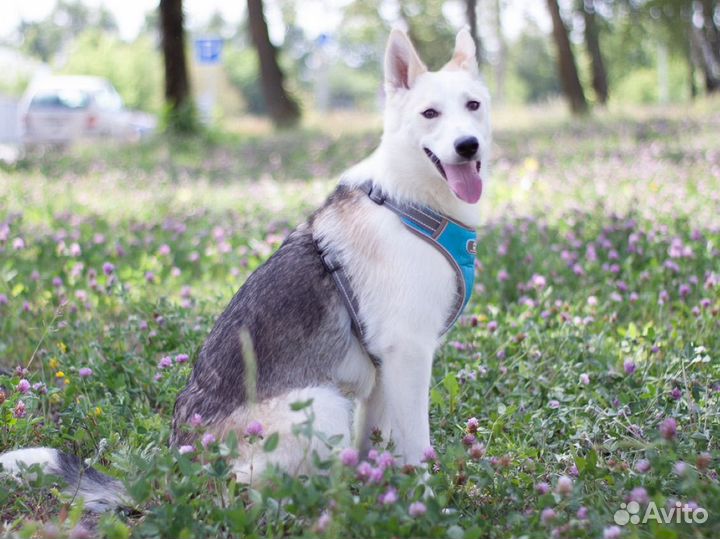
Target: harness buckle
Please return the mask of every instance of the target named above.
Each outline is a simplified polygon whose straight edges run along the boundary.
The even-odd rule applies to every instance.
[[[322,252],[320,255],[321,261],[324,267],[328,273],[332,273],[338,270],[340,266],[335,258],[335,257],[326,252]]]
[[[367,196],[374,202],[379,205],[383,205],[386,199],[380,190],[376,189],[374,185],[370,185],[370,189],[367,193]]]

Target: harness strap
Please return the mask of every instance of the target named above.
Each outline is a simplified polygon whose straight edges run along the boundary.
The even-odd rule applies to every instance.
[[[426,206],[421,206],[408,203],[398,203],[387,197],[372,181],[369,180],[359,185],[358,189],[366,193],[371,200],[379,205],[383,205],[399,216],[406,228],[441,252],[455,271],[458,288],[458,298],[449,318],[442,332],[443,334],[450,330],[462,312],[470,297],[470,291],[465,288],[466,277],[454,255],[438,240],[451,223],[455,227],[471,231],[468,227],[450,219]],[[474,255],[475,247],[474,240],[476,232],[472,231],[473,245],[467,245],[468,251]]]
[[[446,333],[454,324],[468,301],[471,293],[474,269],[475,233],[472,229],[436,212],[428,207],[405,203],[399,203],[389,198],[371,181],[367,181],[358,186],[359,190],[365,193],[375,204],[385,206],[399,217],[408,230],[429,243],[445,256],[455,272],[458,288],[457,301],[442,333]],[[366,328],[359,315],[359,302],[353,290],[348,276],[336,254],[328,249],[322,249],[316,241],[315,245],[325,269],[333,279],[350,316],[354,332],[367,351]],[[463,269],[454,255],[444,244],[442,236],[447,232],[453,232],[449,241],[454,242],[458,241],[458,231],[460,241],[466,241],[465,247],[472,259],[463,258]],[[369,354],[376,367],[382,363],[376,356]]]

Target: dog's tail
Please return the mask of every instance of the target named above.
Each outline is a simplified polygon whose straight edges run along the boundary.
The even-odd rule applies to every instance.
[[[3,468],[3,472],[17,476],[23,467],[27,468],[36,464],[40,466],[44,474],[59,476],[67,486],[63,491],[67,494],[84,499],[84,509],[94,512],[102,512],[120,507],[129,505],[126,490],[121,482],[86,465],[77,457],[52,448],[29,448],[11,451],[0,455],[0,464]]]

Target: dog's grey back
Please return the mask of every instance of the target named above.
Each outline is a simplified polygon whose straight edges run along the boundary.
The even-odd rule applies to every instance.
[[[246,370],[242,352],[241,329],[246,330],[251,339],[257,363],[257,399],[263,400],[293,389],[330,384],[334,365],[346,355],[353,337],[350,318],[331,277],[326,271],[317,252],[310,225],[304,224],[294,231],[270,258],[248,278],[219,318],[202,348],[187,386],[178,396],[175,406],[171,445],[189,444],[194,438],[185,426],[194,413],[201,414],[204,423],[210,425],[223,419],[246,402],[245,376]],[[328,201],[326,206],[346,197],[341,187]]]

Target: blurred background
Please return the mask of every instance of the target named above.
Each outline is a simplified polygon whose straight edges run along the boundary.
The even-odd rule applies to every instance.
[[[388,32],[394,25],[406,29],[430,68],[439,68],[447,59],[455,30],[468,24],[477,42],[482,73],[491,89],[499,121],[519,122],[531,108],[583,115],[596,109],[689,102],[720,90],[720,11],[716,0],[246,0],[34,0],[30,2],[4,2],[0,9],[0,157],[9,162],[38,147],[67,148],[85,139],[144,140],[160,130],[189,133],[210,129],[226,133],[266,133],[274,127],[317,126],[343,131],[376,128],[382,104],[382,55]]]

